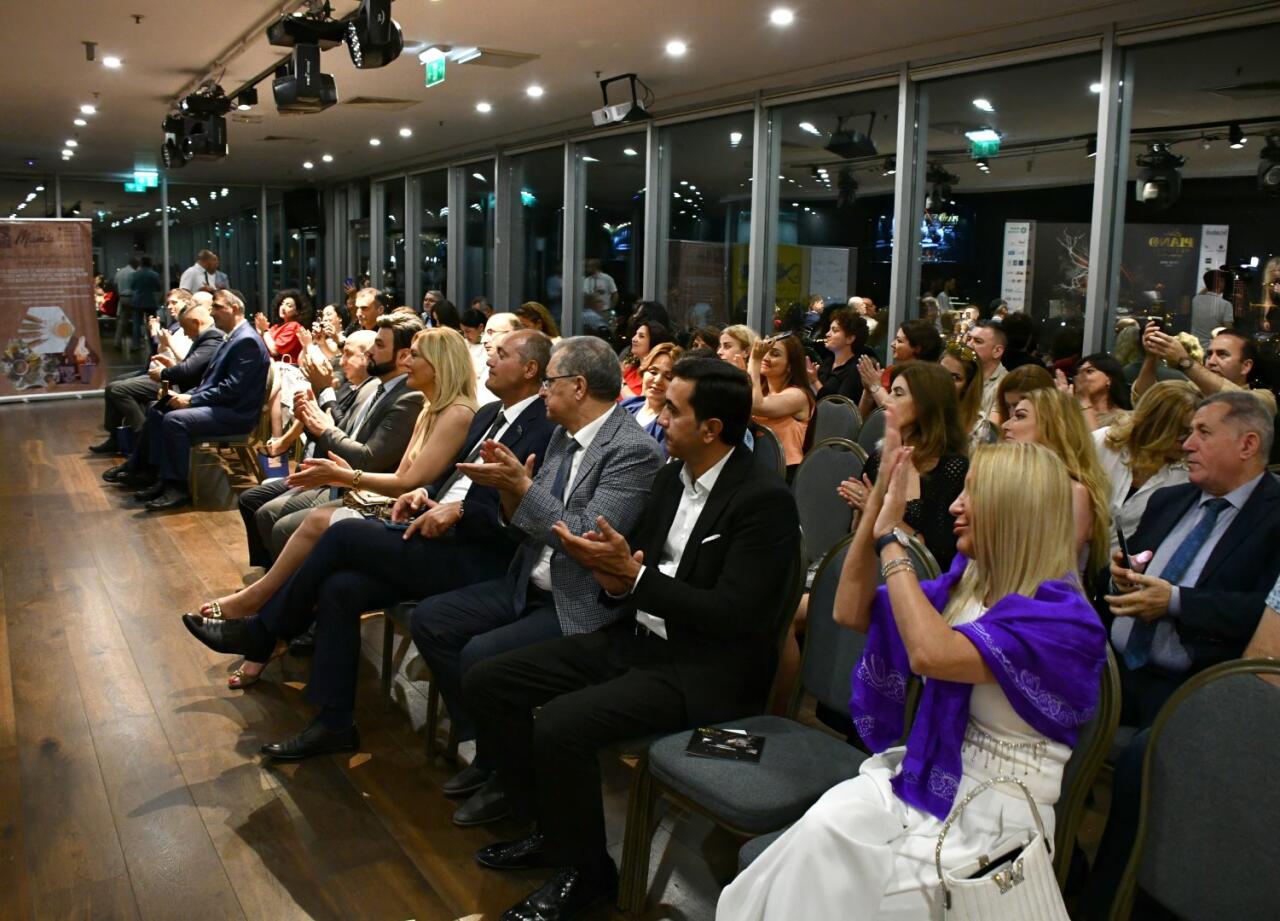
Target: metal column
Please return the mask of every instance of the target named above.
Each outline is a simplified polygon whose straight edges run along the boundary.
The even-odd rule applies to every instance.
[[[162,219],[161,232],[162,267],[160,273],[163,283],[166,289],[169,281],[170,253],[170,218],[167,174],[162,174],[160,178],[161,210]]]
[[[384,235],[385,229],[384,182],[375,182],[371,184],[369,223],[370,247],[370,285],[381,290],[384,284]],[[400,306],[398,303],[391,306]]]
[[[517,261],[524,262],[519,258],[522,240],[517,241],[516,236],[520,206],[519,184],[514,172],[512,159],[499,152],[493,162],[493,187],[495,199],[494,217],[493,286],[492,301],[495,311],[511,311],[518,302],[517,286],[513,281]]]
[[[567,141],[563,150],[563,182],[564,198],[562,234],[563,246],[561,276],[562,280],[561,293],[562,298],[560,324],[563,335],[568,336],[580,333],[581,325],[582,277],[584,208],[585,202],[585,182],[584,171],[578,168],[576,144]]]
[[[405,241],[402,271],[405,304],[419,310],[425,292],[421,290],[420,218],[421,212],[417,205],[421,177],[411,175],[405,177],[404,229]]]
[[[259,253],[258,267],[259,277],[259,298],[258,311],[268,313],[271,294],[269,288],[270,282],[271,252],[269,244],[269,222],[266,185],[261,185],[260,190],[259,213],[259,239],[258,243]]]
[[[913,315],[919,298],[920,278],[920,216],[923,211],[924,187],[927,170],[927,139],[925,129],[928,122],[927,90],[911,79],[907,66],[900,69],[896,167],[894,190],[894,220],[889,312],[887,320],[890,340],[897,327]]]
[[[646,127],[646,158],[643,242],[642,295],[644,299],[666,302],[664,289],[666,278],[665,248],[660,244],[665,226],[662,205],[664,200],[659,191],[662,173],[660,131],[650,120]]]
[[[465,171],[459,167],[449,167],[447,177],[447,281],[451,299],[461,312],[466,308],[472,293],[464,290],[465,278],[465,264],[464,260],[465,242]]]
[[[776,283],[776,261],[772,244],[776,239],[778,211],[778,185],[776,178],[780,154],[781,133],[773,131],[769,112],[757,96],[754,112],[753,145],[753,168],[751,188],[747,310],[746,325],[762,334],[771,334],[773,325],[773,300]],[[731,312],[728,318],[732,323],[734,319]]]

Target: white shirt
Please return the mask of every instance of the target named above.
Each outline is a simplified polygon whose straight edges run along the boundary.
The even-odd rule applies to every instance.
[[[1092,433],[1100,463],[1107,474],[1111,485],[1110,504],[1112,519],[1121,529],[1127,538],[1131,537],[1141,520],[1152,494],[1159,488],[1188,482],[1189,473],[1185,463],[1169,464],[1161,468],[1130,495],[1132,484],[1129,453],[1113,451],[1107,444],[1106,437],[1110,430],[1109,426],[1097,430]],[[1119,545],[1119,538],[1113,533],[1111,537],[1111,553],[1115,552]]]
[[[583,295],[604,294],[611,297],[618,290],[614,279],[609,275],[603,272],[597,272],[583,278]]]
[[[493,440],[500,440],[509,428],[515,421],[535,400],[540,399],[540,395],[536,393],[532,396],[524,399],[510,407],[505,407],[499,412],[504,420],[503,424],[489,437]],[[444,495],[436,500],[442,504],[452,502],[460,502],[464,499],[472,484],[470,478],[464,475],[458,478]]]
[[[723,458],[705,472],[695,481],[690,478],[687,465],[683,466],[679,475],[684,488],[673,520],[664,543],[662,555],[657,567],[659,572],[669,577],[675,577],[692,532],[720,475],[734,451],[730,450]],[[636,619],[639,624],[664,639],[668,638],[664,619],[644,611],[637,610]],[[642,566],[633,586],[633,591],[643,577],[647,567]]]
[[[565,483],[564,498],[566,505],[582,462],[592,442],[614,410],[612,406],[597,418],[583,426],[575,434],[568,436],[579,444],[579,449],[573,453],[568,476]],[[530,581],[542,591],[552,591],[550,565],[553,550],[550,546],[545,546],[542,551],[530,574]]]
[[[210,273],[204,267],[197,263],[184,271],[181,277],[179,287],[193,293],[200,291],[205,286],[216,287],[216,272]]]
[[[647,426],[658,417],[658,412],[652,409],[647,402],[638,410],[635,417],[637,422],[642,428]]]
[[[1213,292],[1204,291],[1192,298],[1191,305],[1191,332],[1200,342],[1204,348],[1208,348],[1212,338],[1212,331],[1219,327],[1230,325],[1234,316],[1233,305],[1220,295]]]

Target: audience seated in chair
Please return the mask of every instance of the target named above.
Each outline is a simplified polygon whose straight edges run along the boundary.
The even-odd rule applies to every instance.
[[[665,393],[672,376],[672,369],[682,356],[682,349],[673,342],[665,342],[653,347],[640,363],[641,394],[623,398],[621,406],[632,415],[643,430],[657,441],[665,454],[665,430],[657,421],[665,402]]]
[[[887,430],[885,461],[845,561],[835,611],[837,622],[867,634],[867,644],[854,675],[851,711],[859,733],[876,755],[863,763],[858,777],[835,786],[722,892],[716,916],[723,921],[850,917],[941,918],[934,859],[939,827],[959,799],[989,778],[1012,773],[1027,785],[1051,838],[1054,804],[1079,728],[1097,706],[1106,637],[1073,572],[1071,482],[1064,464],[1041,445],[1000,445],[977,450],[962,494],[954,504],[959,551],[948,574],[920,583],[899,534],[905,509],[911,448],[899,448],[893,430]],[[991,790],[974,799],[946,837],[940,859],[946,868],[962,867],[1017,830],[1035,827],[1024,798]],[[905,724],[904,690],[912,674],[927,679],[905,748],[897,745]]]
[[[1193,418],[1191,433],[1184,443],[1190,482],[1155,491],[1138,526],[1127,542],[1132,561],[1126,567],[1119,552],[1112,557],[1113,593],[1104,597],[1112,616],[1111,641],[1118,654],[1122,684],[1121,724],[1140,730],[1117,759],[1110,815],[1084,898],[1087,917],[1105,918],[1136,835],[1143,757],[1150,728],[1161,707],[1188,677],[1216,663],[1238,657],[1257,630],[1269,593],[1280,574],[1280,484],[1265,468],[1275,430],[1272,416],[1253,394],[1227,391],[1202,400]]]
[[[244,320],[244,303],[236,293],[225,288],[214,293],[211,314],[215,326],[227,337],[218,347],[199,385],[190,391],[170,396],[166,403],[151,406],[137,446],[126,464],[106,471],[103,478],[126,485],[145,487],[134,496],[145,503],[148,511],[170,510],[191,504],[188,489],[189,457],[192,440],[204,436],[242,435],[255,429],[264,404],[270,359],[257,333]]]
[[[567,556],[592,574],[596,594],[612,615],[608,626],[490,658],[465,672],[463,694],[476,716],[480,747],[492,756],[518,819],[537,824],[527,837],[482,848],[476,858],[483,866],[506,871],[545,866],[557,870],[548,882],[513,909],[512,918],[568,918],[614,891],[618,874],[607,852],[597,756],[602,747],[641,736],[717,722],[761,710],[775,665],[777,632],[790,591],[778,562],[798,557],[798,519],[793,499],[780,480],[755,464],[741,441],[751,410],[751,387],[745,374],[716,359],[690,359],[677,363],[661,417],[673,462],[658,472],[632,539],[620,535],[610,514],[596,521],[566,520],[554,528]]]

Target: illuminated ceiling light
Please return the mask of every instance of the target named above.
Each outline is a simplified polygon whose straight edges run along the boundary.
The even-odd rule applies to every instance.
[[[1100,82],[1095,82],[1090,85],[1089,89],[1091,93],[1096,94],[1100,94],[1103,89],[1103,84]]]
[[[472,177],[482,182],[487,182],[487,178],[483,174],[479,172],[473,172]]]
[[[492,111],[492,106],[489,102],[481,101],[476,104],[475,109],[478,112],[482,114],[486,114]]]
[[[220,189],[220,196],[225,197],[229,195],[229,188],[224,187]]]
[[[774,9],[770,13],[770,22],[776,26],[783,27],[791,25],[794,21],[794,12],[787,8],[779,7]]]
[[[1086,153],[1087,157],[1092,158],[1096,157],[1097,151],[1097,141],[1096,136],[1088,138],[1086,149]]]
[[[407,127],[403,127],[399,129],[399,136],[403,138],[408,138],[412,136],[413,132],[411,128]]]
[[[327,153],[323,154],[321,158],[323,162],[327,163],[331,163],[334,159],[332,155]]]
[[[588,155],[586,155],[581,158],[582,162],[587,163],[595,163],[600,161],[598,159]]]
[[[811,123],[806,121],[799,123],[798,127],[807,133],[817,136],[822,133]]]
[[[742,132],[735,131],[730,133],[729,138],[730,146],[734,148],[739,146],[743,138]]]
[[[68,148],[74,148],[78,147],[78,142],[73,139],[69,139],[64,142],[64,146]]]
[[[633,148],[628,147],[623,150],[624,155],[633,157],[638,156],[638,152]]]
[[[1229,146],[1233,149],[1242,149],[1245,145],[1247,140],[1239,124],[1230,124],[1228,136]]]
[[[73,156],[73,151],[69,148],[64,148],[62,151],[62,156],[65,158],[69,158]]]
[[[686,42],[676,39],[667,42],[665,46],[666,54],[672,57],[683,57],[687,52],[688,48]]]
[[[91,115],[96,114],[97,111],[95,106],[91,104],[84,104],[80,106],[81,115]]]
[[[527,87],[526,92],[527,96],[534,99],[541,98],[544,94],[544,89],[540,85],[534,84]]]
[[[304,161],[302,165],[304,169],[309,170],[314,169],[314,163],[309,160]]]
[[[993,129],[984,127],[976,130],[965,132],[965,137],[974,142],[997,142],[1002,139],[1002,135]]]
[[[25,201],[30,202],[36,199],[37,195],[33,192],[27,194]]]
[[[77,117],[79,118],[74,119],[73,124],[78,127],[83,127],[88,125],[87,120]]]
[[[38,185],[34,188],[36,192],[43,192],[46,188],[42,185]]]
[[[381,142],[380,138],[374,137],[370,137],[369,142],[370,146],[380,146]]]
[[[976,98],[972,100],[973,106],[981,111],[989,113],[994,112],[994,107],[990,101],[984,98]]]
[[[102,61],[103,66],[109,69],[119,69],[122,65],[122,61],[118,56],[108,55],[103,58]]]

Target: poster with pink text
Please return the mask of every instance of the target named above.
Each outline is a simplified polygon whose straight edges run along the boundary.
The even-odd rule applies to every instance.
[[[0,398],[80,391],[101,388],[106,374],[101,365],[92,268],[91,223],[87,220],[0,220]]]

